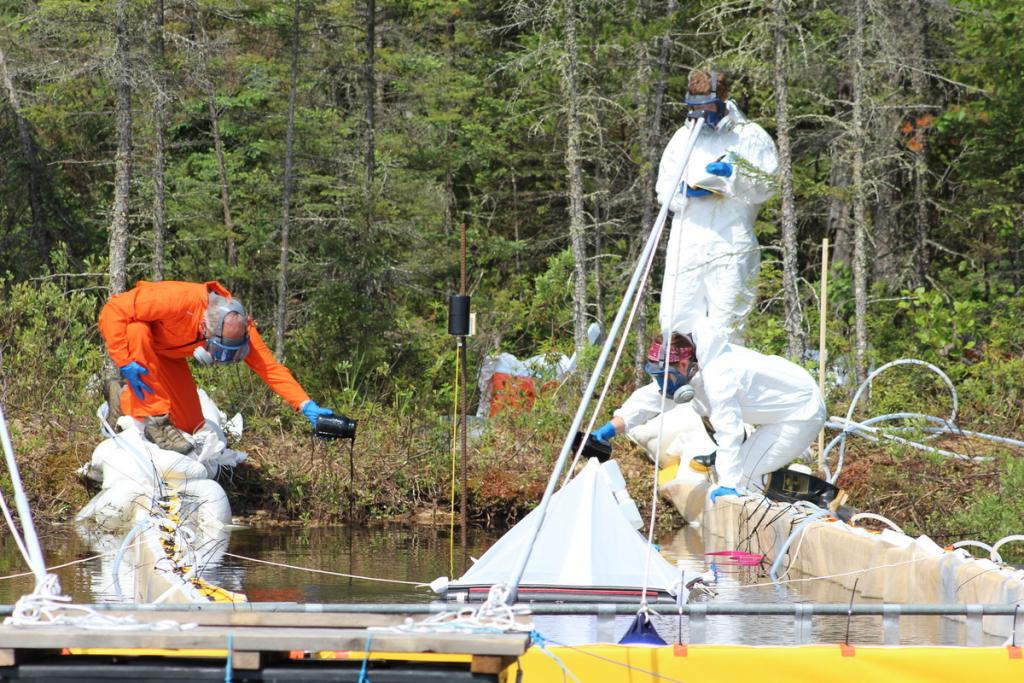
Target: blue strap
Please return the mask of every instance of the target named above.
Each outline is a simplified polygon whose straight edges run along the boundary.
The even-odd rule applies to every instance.
[[[371,651],[372,639],[372,633],[368,634],[366,647],[359,676],[358,683],[371,683],[366,675],[369,657]]]
[[[225,671],[225,683],[231,683],[233,679],[232,677],[233,663],[233,635],[229,632],[227,636],[227,651]]]

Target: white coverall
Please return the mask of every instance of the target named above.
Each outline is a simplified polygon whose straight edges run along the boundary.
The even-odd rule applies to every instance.
[[[693,403],[697,413],[708,418],[715,430],[714,437],[717,443],[716,468],[719,486],[757,491],[763,489],[761,476],[790,464],[815,440],[826,419],[825,407],[817,385],[806,369],[778,356],[764,354],[727,342],[724,330],[714,328],[707,318],[692,330],[699,370],[690,382],[696,394]],[[625,422],[627,430],[645,422],[675,405],[670,396],[662,403],[661,389],[653,382],[636,390],[614,414]],[[744,440],[745,424],[754,425],[754,430]]]
[[[726,104],[727,112],[717,129],[704,126],[693,149],[684,182],[691,186],[712,190],[715,195],[685,198],[675,180],[684,161],[682,157],[693,123],[680,128],[666,146],[661,160],[656,188],[658,200],[663,204],[667,201],[673,214],[661,297],[660,320],[662,331],[690,331],[699,318],[710,317],[713,323],[739,338],[745,318],[753,306],[754,294],[751,284],[760,267],[760,254],[753,228],[759,208],[774,193],[774,176],[778,163],[775,145],[770,136],[757,124],[748,120],[730,99]],[[721,177],[707,173],[706,165],[714,161],[727,161],[735,166],[730,177]]]

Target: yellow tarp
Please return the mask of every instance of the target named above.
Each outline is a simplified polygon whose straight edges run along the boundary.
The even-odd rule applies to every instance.
[[[712,645],[672,646],[653,648],[611,645],[589,645],[578,647],[549,646],[546,652],[532,646],[522,658],[503,672],[505,682],[517,681],[517,668],[522,670],[522,683],[561,683],[575,679],[583,683],[670,683],[674,680],[689,683],[723,683],[745,681],[760,683],[807,681],[818,683],[875,683],[880,681],[933,683],[937,681],[982,681],[992,683],[1024,681],[1024,659],[1019,648],[889,647],[852,647],[833,645],[789,647],[753,647]]]

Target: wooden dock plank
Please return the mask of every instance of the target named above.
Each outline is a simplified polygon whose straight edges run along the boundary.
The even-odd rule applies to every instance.
[[[232,656],[232,665],[234,669],[243,670],[260,670],[260,652],[233,651]]]
[[[515,661],[515,658],[484,655],[473,655],[471,662],[470,672],[478,674],[497,674],[503,671]]]
[[[0,649],[121,648],[153,648],[208,649],[225,647],[230,634],[235,651],[260,652],[278,652],[294,650],[365,650],[369,640],[373,651],[406,652],[427,652],[515,657],[525,653],[529,643],[528,634],[470,634],[443,632],[431,633],[410,633],[386,631],[368,631],[360,629],[202,626],[187,630],[141,631],[82,629],[64,626],[18,627],[0,624]]]

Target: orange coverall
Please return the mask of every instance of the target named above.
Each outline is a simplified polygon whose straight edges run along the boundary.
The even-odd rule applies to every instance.
[[[135,360],[149,371],[141,377],[153,390],[140,401],[128,385],[123,388],[120,401],[123,414],[138,418],[169,413],[171,422],[180,429],[192,433],[204,424],[197,388],[188,363],[194,349],[205,342],[199,328],[208,307],[210,291],[229,298],[230,294],[219,282],[194,283],[170,281],[154,282],[140,281],[135,288],[113,296],[102,308],[99,318],[99,327],[111,358],[119,368]],[[270,388],[297,410],[309,397],[287,368],[276,361],[250,319],[248,326],[250,350],[244,362],[264,380]]]

